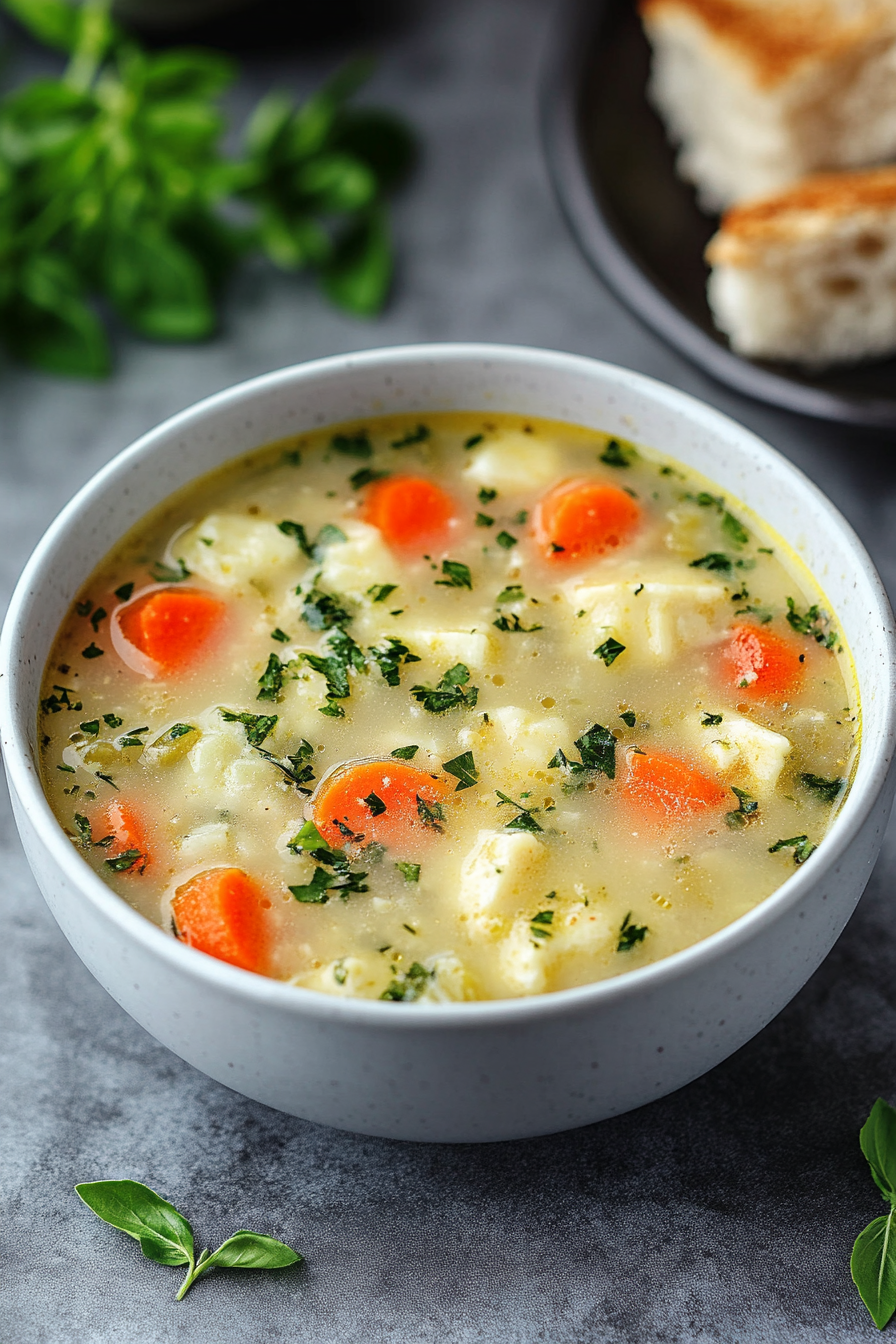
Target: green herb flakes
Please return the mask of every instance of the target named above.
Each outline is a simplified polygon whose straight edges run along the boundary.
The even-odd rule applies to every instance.
[[[390,476],[391,472],[384,470],[374,470],[370,468],[361,468],[350,477],[349,484],[353,490],[359,490],[367,485]]]
[[[472,590],[473,586],[470,568],[464,563],[447,559],[442,561],[442,573],[445,577],[434,582],[439,586],[462,588]]]
[[[605,666],[610,667],[625,650],[626,646],[617,641],[614,637],[610,636],[603,644],[594,650],[594,656],[599,658],[604,662]]]
[[[386,601],[392,592],[396,591],[398,585],[392,584],[380,584],[371,586],[367,591],[367,596],[371,596],[373,603],[381,603]]]
[[[617,946],[617,952],[628,952],[644,940],[649,931],[648,926],[636,926],[631,919],[632,912],[629,912],[625,917],[621,926]]]
[[[834,803],[846,787],[846,780],[842,778],[828,779],[809,773],[800,773],[797,778],[800,784],[817,795],[820,800],[829,804]]]
[[[256,697],[259,701],[276,701],[280,699],[283,684],[284,668],[277,654],[271,653],[266,668],[258,682],[260,689]]]
[[[463,663],[458,663],[443,674],[435,688],[424,685],[417,685],[411,688],[410,694],[431,713],[442,713],[457,708],[475,708],[479,692],[477,687],[467,685],[470,678],[470,671]]]
[[[503,529],[495,538],[496,543],[507,551],[517,544],[517,538]]]
[[[607,443],[604,450],[599,456],[599,460],[606,465],[618,468],[629,468],[638,455],[636,450],[631,444],[623,443],[616,439],[610,439]]]
[[[775,853],[788,848],[793,849],[793,856],[795,864],[800,865],[806,861],[817,848],[815,844],[809,841],[805,834],[787,839],[780,839],[769,847],[768,853]]]
[[[418,962],[414,962],[404,974],[392,980],[380,996],[382,1000],[398,1002],[400,1001],[409,1002],[419,998],[435,974],[428,970]]]
[[[157,562],[152,566],[150,573],[153,580],[158,583],[170,584],[182,582],[191,576],[191,572],[186,565],[183,558],[177,558],[177,569],[162,562]]]
[[[421,870],[421,864],[404,861],[399,861],[395,863],[395,868],[401,873],[406,883],[413,884],[418,882]]]
[[[400,449],[425,442],[431,437],[431,431],[427,426],[421,423],[415,429],[406,431],[401,437],[391,442],[390,446],[394,449]]]
[[[461,791],[474,786],[479,781],[479,772],[475,765],[474,758],[471,751],[466,751],[451,760],[444,762],[442,767],[445,772],[455,777],[458,781],[454,792]]]
[[[373,447],[366,431],[360,431],[354,434],[348,434],[338,433],[332,436],[329,447],[332,451],[347,456],[363,459],[369,459],[373,454]]]
[[[618,715],[629,728],[634,728],[636,724],[636,713],[633,711],[625,711]]]
[[[92,660],[100,657],[104,655],[104,650],[98,647],[95,643],[91,642],[91,644],[86,648],[82,650],[82,657],[88,660]]]
[[[532,833],[539,833],[543,831],[542,827],[535,819],[535,814],[542,810],[538,808],[531,808],[522,802],[518,802],[499,790],[495,790],[496,794],[499,800],[497,807],[508,805],[515,809],[517,814],[504,824],[504,830],[521,831]]]

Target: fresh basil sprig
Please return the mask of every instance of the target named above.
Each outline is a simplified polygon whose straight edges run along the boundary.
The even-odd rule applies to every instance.
[[[111,368],[110,347],[97,302],[109,306],[133,331],[156,341],[196,341],[210,336],[217,325],[216,299],[225,279],[244,256],[258,250],[283,271],[313,270],[331,301],[356,314],[371,315],[384,304],[392,276],[392,251],[384,201],[412,165],[414,142],[403,122],[385,112],[347,106],[372,69],[368,61],[351,62],[299,108],[286,94],[271,93],[250,116],[237,157],[224,157],[221,98],[238,73],[235,64],[222,54],[198,49],[144,50],[110,18],[110,0],[0,0],[3,7],[36,37],[69,57],[62,77],[34,79],[0,98],[0,342],[19,360],[58,374],[99,377]],[[244,217],[234,221],[234,204]]]
[[[852,1277],[862,1299],[878,1329],[883,1329],[896,1311],[896,1111],[881,1099],[877,1099],[860,1134],[861,1149],[869,1164],[872,1176],[888,1208],[887,1213],[873,1220],[859,1235],[854,1244],[850,1265]]]
[[[196,1258],[191,1224],[176,1208],[144,1184],[129,1180],[109,1180],[75,1185],[75,1190],[81,1199],[99,1218],[137,1240],[145,1257],[163,1265],[187,1265],[187,1272],[176,1298],[180,1301],[198,1277],[212,1268],[273,1269],[282,1268],[301,1261],[303,1257],[284,1243],[266,1235],[243,1230],[237,1231],[212,1253],[205,1249]]]

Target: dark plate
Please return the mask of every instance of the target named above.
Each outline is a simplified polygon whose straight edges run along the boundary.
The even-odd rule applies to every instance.
[[[811,375],[785,363],[749,360],[732,353],[725,337],[715,329],[705,295],[707,273],[702,253],[718,222],[699,211],[693,190],[675,176],[673,151],[645,95],[650,53],[631,0],[574,0],[558,7],[542,96],[543,135],[548,165],[561,206],[585,257],[614,292],[644,322],[688,358],[731,387],[773,405],[836,422],[896,429],[896,360],[877,361]]]

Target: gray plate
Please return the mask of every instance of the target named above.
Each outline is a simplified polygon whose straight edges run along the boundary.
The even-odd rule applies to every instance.
[[[735,354],[713,324],[705,293],[706,276],[703,251],[718,222],[699,211],[693,190],[675,175],[673,152],[645,94],[650,52],[631,0],[571,0],[558,7],[542,94],[543,137],[549,168],[560,204],[584,255],[604,281],[637,316],[684,355],[729,386],[767,403],[834,422],[896,429],[896,360],[891,359],[811,374],[784,363],[748,360]]]

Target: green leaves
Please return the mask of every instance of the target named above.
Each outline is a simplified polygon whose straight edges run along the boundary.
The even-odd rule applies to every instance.
[[[890,1205],[888,1214],[874,1219],[859,1235],[854,1244],[850,1263],[851,1275],[861,1297],[878,1329],[883,1329],[896,1311],[896,1187],[896,1111],[882,1100],[878,1099],[860,1133],[860,1145],[870,1167],[872,1176],[885,1201]]]
[[[0,99],[0,341],[19,359],[53,373],[98,378],[111,368],[109,345],[96,302],[110,306],[135,332],[155,341],[197,341],[215,332],[219,289],[243,256],[259,250],[283,270],[313,269],[333,302],[364,317],[379,311],[387,297],[394,267],[385,200],[411,168],[415,143],[405,126],[390,114],[347,106],[372,70],[368,62],[354,62],[299,108],[284,94],[271,94],[254,110],[237,157],[225,158],[221,147],[226,128],[219,101],[236,77],[237,66],[221,54],[199,50],[144,51],[110,20],[108,0],[0,0],[37,39],[70,55],[63,78],[39,78]]]
[[[195,1259],[193,1232],[189,1222],[175,1207],[142,1183],[129,1180],[83,1183],[75,1186],[76,1193],[99,1218],[137,1240],[147,1258],[164,1265],[188,1265],[188,1272],[176,1297],[180,1300],[199,1276],[211,1268],[276,1269],[300,1262],[303,1257],[285,1244],[266,1235],[243,1230],[237,1231],[212,1254],[205,1250]]]
[[[470,679],[470,671],[463,663],[458,663],[443,674],[435,688],[420,684],[413,686],[410,692],[413,698],[423,705],[426,710],[433,713],[442,713],[455,708],[475,708],[478,700],[478,688],[467,684]]]
[[[458,781],[454,792],[461,791],[474,786],[478,782],[479,772],[475,764],[473,755],[471,751],[467,751],[454,758],[443,763],[443,770],[455,777]]]

